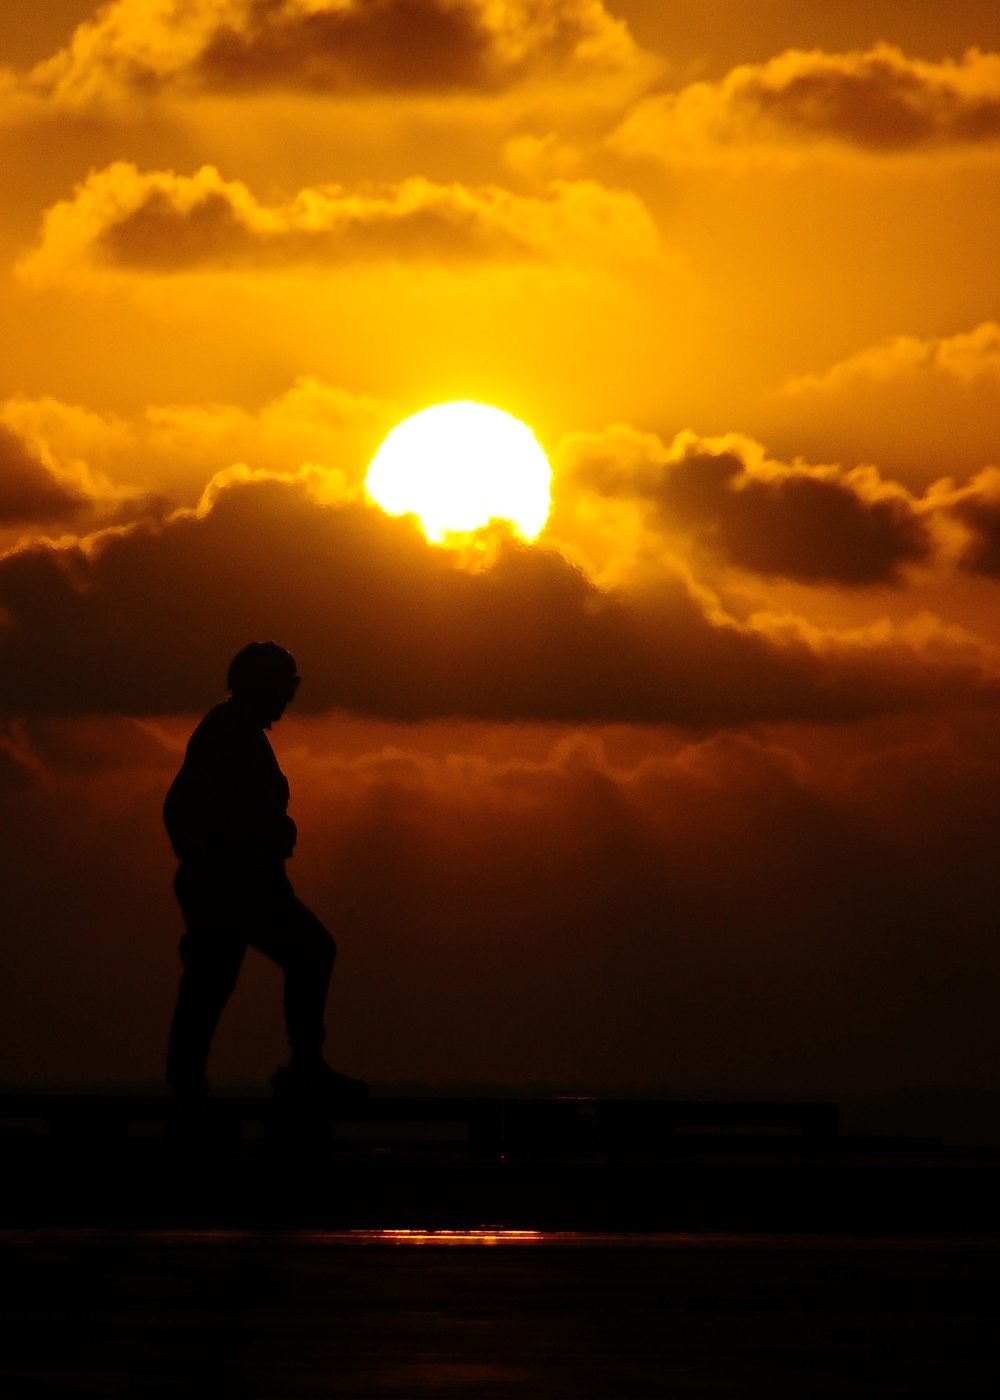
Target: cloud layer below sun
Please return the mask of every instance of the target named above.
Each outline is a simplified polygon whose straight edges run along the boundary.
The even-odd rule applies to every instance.
[[[524,546],[500,537],[486,566],[428,544],[413,520],[392,521],[319,467],[282,475],[237,468],[219,474],[196,509],[180,509],[163,522],[161,504],[132,524],[107,526],[79,544],[32,542],[0,560],[0,604],[6,613],[3,706],[7,713],[182,713],[208,703],[215,689],[219,656],[234,651],[251,617],[257,631],[283,635],[314,675],[308,707],[408,719],[462,716],[479,719],[724,724],[783,719],[832,720],[995,697],[998,672],[989,648],[963,632],[923,618],[901,628],[823,629],[791,616],[761,612],[741,622],[692,581],[670,533],[694,530],[724,562],[755,572],[853,587],[892,582],[901,566],[930,559],[935,513],[964,528],[966,543],[956,565],[987,574],[996,570],[1000,472],[922,503],[868,475],[769,464],[751,447],[680,439],[669,451],[622,429],[600,438],[570,442],[566,478],[646,506],[664,557],[643,588],[601,588],[558,549],[559,509],[548,545]]]

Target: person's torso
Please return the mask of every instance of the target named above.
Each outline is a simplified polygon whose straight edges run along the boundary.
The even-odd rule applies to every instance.
[[[194,731],[188,744],[185,759],[169,791],[164,806],[164,820],[176,853],[182,858],[200,855],[267,852],[287,845],[289,786],[263,729],[242,713],[230,700],[211,709]]]

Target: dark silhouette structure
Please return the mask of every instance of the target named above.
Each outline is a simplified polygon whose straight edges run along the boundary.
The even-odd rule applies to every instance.
[[[197,1099],[207,1093],[206,1063],[217,1021],[236,983],[247,946],[257,948],[283,968],[285,1017],[292,1054],[289,1066],[278,1071],[271,1081],[277,1094],[307,1097],[365,1093],[364,1083],[334,1072],[322,1057],[325,1000],[336,951],[334,940],[318,918],[295,896],[284,863],[293,854],[297,832],[287,812],[289,788],[266,735],[296,693],[300,681],[292,655],[274,642],[248,644],[233,660],[228,671],[229,698],[209,712],[191,735],[184,762],[166,796],[163,818],[179,863],[174,885],[187,928],[179,946],[184,967],[169,1041],[167,1079],[178,1095]]]

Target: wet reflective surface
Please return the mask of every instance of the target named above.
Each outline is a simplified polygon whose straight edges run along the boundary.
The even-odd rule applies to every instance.
[[[610,1400],[658,1396],[963,1396],[993,1393],[1000,1245],[986,1241],[552,1235],[484,1230],[446,1233],[378,1231],[287,1235],[211,1232],[132,1233],[9,1231],[0,1238],[7,1307],[0,1379],[8,1396],[162,1396],[207,1394],[288,1397],[606,1397]]]

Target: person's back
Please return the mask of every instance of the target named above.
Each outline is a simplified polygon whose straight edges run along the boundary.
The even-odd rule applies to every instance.
[[[206,1060],[219,1016],[234,987],[247,947],[253,945],[285,971],[285,1015],[292,1052],[291,1063],[272,1078],[276,1092],[311,1096],[367,1092],[363,1083],[333,1072],[323,1059],[324,1007],[336,950],[331,934],[293,892],[284,867],[296,844],[296,827],[287,813],[290,790],[264,731],[281,716],[300,683],[292,656],[273,642],[251,644],[236,655],[229,669],[230,698],[211,710],[192,733],[183,763],[164,802],[164,822],[179,863],[174,885],[187,928],[180,944],[184,968],[170,1035],[167,1074],[169,1086],[188,1099],[207,1093]]]

